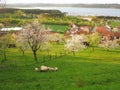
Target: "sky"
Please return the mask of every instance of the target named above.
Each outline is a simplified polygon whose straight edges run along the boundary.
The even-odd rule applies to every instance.
[[[100,3],[98,4],[103,3],[101,4],[109,3],[113,3],[120,4],[120,0],[7,0],[7,3],[52,3],[65,4],[71,4],[76,3],[74,4],[83,3],[89,4],[94,3]],[[0,0],[3,1],[5,0]]]

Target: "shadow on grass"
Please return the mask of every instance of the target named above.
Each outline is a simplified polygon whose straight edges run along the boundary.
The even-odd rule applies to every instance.
[[[86,86],[86,85],[84,81],[80,79],[79,78],[76,82],[76,86],[80,88]]]

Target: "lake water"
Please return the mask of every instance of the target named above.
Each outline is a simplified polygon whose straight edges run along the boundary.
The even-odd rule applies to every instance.
[[[108,8],[110,9],[106,8],[87,8],[73,7],[26,7],[21,9],[37,9],[50,10],[50,9],[59,10],[63,12],[67,12],[68,16],[69,15],[79,16],[77,15],[85,16],[115,16],[120,17],[120,9],[112,9]]]

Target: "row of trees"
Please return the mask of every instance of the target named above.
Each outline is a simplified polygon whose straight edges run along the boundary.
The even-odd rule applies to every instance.
[[[47,39],[44,33],[45,29],[46,28],[37,21],[39,20],[34,20],[33,22],[25,24],[23,27],[23,29],[20,33],[19,36],[18,36],[16,41],[18,46],[23,53],[23,56],[25,51],[28,47],[29,48],[32,50],[34,57],[34,58],[37,64],[38,62],[37,55],[37,51],[43,46],[46,41],[47,43]],[[11,33],[7,33],[6,35],[2,35],[1,30],[0,33],[0,52],[3,57],[3,58],[2,62],[3,61],[7,60],[6,52],[9,44],[10,44],[12,40],[11,41],[12,36],[11,38]],[[3,29],[2,23],[0,26],[0,31],[2,27]]]
[[[38,63],[38,61],[37,54],[38,50],[45,48],[46,48],[48,49],[44,49],[49,51],[49,46],[48,48],[46,44],[50,38],[50,36],[48,40],[48,38],[46,34],[45,35],[46,30],[44,26],[37,21],[39,20],[34,20],[33,22],[27,23],[22,27],[23,29],[23,31],[22,29],[17,37],[17,40],[14,40],[17,42],[17,46],[19,47],[23,54],[24,56],[25,51],[29,48],[30,48],[33,54],[35,62]],[[87,36],[83,35],[72,35],[71,38],[67,39],[65,39],[65,48],[66,50],[72,52],[74,56],[75,54],[75,52],[82,50],[87,47],[82,43],[86,41],[90,44],[88,45],[93,48],[93,51],[95,47],[99,46],[107,49],[107,50],[111,48],[114,48],[120,45],[118,45],[118,40],[114,41],[107,41],[103,43],[100,46],[101,38],[103,38],[99,35],[100,34],[96,32]],[[2,54],[4,58],[4,60],[8,59],[6,57],[6,51],[8,47],[8,44],[13,40],[9,37],[11,37],[11,33],[9,33],[6,35],[0,36],[0,51]],[[3,27],[2,23],[1,25],[1,29]]]
[[[73,53],[74,56],[75,54],[75,53],[79,51],[84,49],[84,48],[88,47],[87,45],[82,42],[85,42],[89,44],[89,47],[91,47],[94,52],[95,47],[99,47],[103,48],[107,50],[110,50],[120,46],[120,39],[110,40],[109,40],[102,42],[102,36],[97,32],[91,34],[89,35],[84,36],[86,35],[72,35],[72,37],[71,38],[67,40],[65,45],[66,49],[67,50]]]
[[[29,23],[24,26],[23,25],[23,29],[19,35],[17,40],[20,44],[22,48],[23,51],[26,49],[24,48],[29,46],[33,53],[35,61],[37,62],[35,63],[38,63],[37,56],[37,52],[38,50],[43,48],[43,47],[47,48],[46,43],[49,40],[46,34],[45,35],[45,30],[46,30],[44,26],[41,25],[38,21],[39,20],[35,20],[34,22]],[[82,50],[87,47],[86,46],[86,45],[82,43],[86,41],[88,42],[90,47],[92,47],[93,51],[94,49],[94,48],[99,46],[107,49],[108,50],[112,48],[114,48],[118,46],[119,46],[116,39],[116,41],[107,41],[103,43],[101,43],[102,38],[100,34],[96,32],[94,33],[93,33],[87,36],[83,35],[74,35],[70,38],[69,39],[65,39],[66,43],[65,44],[65,49],[73,53],[74,56],[76,54],[74,53],[80,50]]]

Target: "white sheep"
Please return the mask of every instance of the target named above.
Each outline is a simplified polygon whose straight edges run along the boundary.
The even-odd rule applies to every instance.
[[[59,69],[57,67],[51,68],[53,67],[48,67],[48,70],[53,71],[57,71]]]
[[[53,68],[56,70],[54,71],[58,71],[58,67]]]
[[[39,68],[37,68],[33,69],[37,72],[39,71]]]
[[[45,72],[49,70],[50,71],[57,71],[59,69],[56,67],[52,68],[54,67],[49,67],[42,65],[40,68],[41,73],[42,72]]]
[[[48,67],[48,70],[53,71],[54,71],[54,68],[50,67]]]
[[[48,69],[48,67],[43,65],[40,67],[41,72],[46,72]]]

